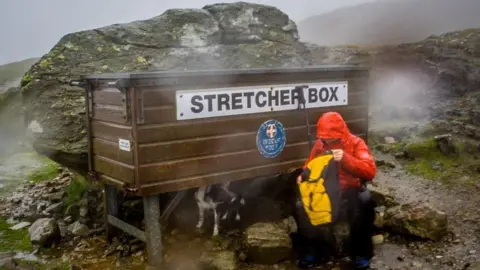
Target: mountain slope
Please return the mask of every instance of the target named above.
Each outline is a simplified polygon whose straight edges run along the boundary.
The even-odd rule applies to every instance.
[[[23,76],[28,70],[39,58],[30,58],[24,60],[3,65],[0,66],[0,87],[4,86],[5,90],[11,87],[18,86],[16,85],[9,85],[9,84],[20,80]]]
[[[339,9],[332,12],[311,17],[299,22],[298,27],[301,40],[322,45],[336,45],[345,44],[368,45],[393,44],[418,41],[423,39],[430,35],[439,34],[466,28],[480,27],[480,17],[477,13],[480,9],[480,1],[473,0],[380,0],[375,2]]]

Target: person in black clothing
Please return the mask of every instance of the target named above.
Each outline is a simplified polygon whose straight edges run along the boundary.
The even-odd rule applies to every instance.
[[[342,117],[337,112],[327,112],[320,117],[317,123],[317,140],[303,169],[305,169],[308,163],[317,156],[327,150],[332,151],[334,160],[340,165],[338,170],[341,187],[342,204],[341,209],[342,214],[340,219],[348,222],[350,229],[350,235],[347,247],[349,255],[356,269],[365,269],[369,267],[370,261],[374,254],[372,236],[374,228],[375,208],[376,204],[372,199],[369,192],[366,188],[366,182],[372,181],[376,173],[376,165],[368,147],[362,139],[350,133]],[[335,254],[334,241],[332,232],[334,224],[318,226],[312,226],[304,210],[299,195],[295,202],[295,217],[299,232],[293,237],[294,244],[298,244],[300,254],[299,267],[308,268],[323,263]],[[301,171],[296,183],[302,182]]]

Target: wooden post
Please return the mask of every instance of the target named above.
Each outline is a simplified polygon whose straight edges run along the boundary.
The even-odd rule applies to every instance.
[[[117,198],[118,193],[115,187],[107,184],[104,187],[104,214],[106,230],[107,238],[108,241],[111,242],[113,238],[117,235],[118,231],[118,229],[111,225],[108,220],[108,216],[118,217],[119,207],[118,200],[118,196]]]
[[[153,195],[151,196],[147,196],[143,198],[144,206],[145,230],[147,249],[148,266],[147,269],[160,269],[163,261],[162,242],[161,231],[160,214],[159,195]]]

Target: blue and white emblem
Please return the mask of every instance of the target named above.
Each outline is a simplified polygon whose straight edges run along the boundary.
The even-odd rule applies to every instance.
[[[274,158],[278,156],[283,150],[286,144],[286,136],[284,128],[282,124],[276,120],[268,120],[261,125],[257,133],[256,141],[257,147],[261,155],[267,158]]]

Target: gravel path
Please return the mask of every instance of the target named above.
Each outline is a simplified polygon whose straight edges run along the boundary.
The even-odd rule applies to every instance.
[[[396,168],[387,170],[380,169],[374,181],[383,189],[387,189],[395,198],[398,202],[403,203],[415,201],[421,201],[426,202],[438,210],[443,211],[448,214],[449,228],[451,235],[437,243],[431,242],[391,243],[388,238],[385,244],[377,246],[377,255],[372,266],[377,269],[466,269],[470,263],[480,260],[480,179],[475,185],[455,184],[443,184],[418,177],[409,174],[390,156],[375,153],[376,158],[390,161],[396,164]]]

